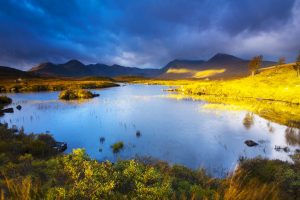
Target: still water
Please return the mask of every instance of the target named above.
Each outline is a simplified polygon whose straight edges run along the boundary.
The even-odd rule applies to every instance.
[[[67,142],[68,146],[67,152],[71,152],[73,148],[84,148],[91,157],[98,160],[109,160],[114,161],[119,158],[126,159],[138,156],[142,157],[147,156],[166,161],[171,164],[178,163],[194,169],[205,167],[212,175],[221,176],[235,168],[237,161],[241,156],[250,157],[260,156],[275,159],[290,160],[289,153],[274,150],[275,145],[288,146],[291,150],[299,148],[299,144],[290,143],[286,135],[287,127],[270,122],[255,115],[251,116],[247,111],[211,111],[202,107],[206,102],[187,100],[178,100],[169,97],[169,93],[162,91],[168,87],[162,86],[128,85],[126,86],[92,91],[100,94],[100,97],[84,101],[64,101],[58,100],[59,92],[8,94],[14,100],[14,106],[21,104],[22,108],[19,112],[16,108],[15,113],[7,114],[0,119],[1,123],[6,122],[11,126],[23,127],[26,133],[51,133],[57,141]],[[117,155],[112,153],[111,145],[119,140],[124,142],[125,148]],[[260,144],[255,147],[248,147],[243,142],[249,139],[256,141]],[[99,142],[101,137],[105,138],[104,143]],[[141,133],[140,137],[135,136],[137,131]]]

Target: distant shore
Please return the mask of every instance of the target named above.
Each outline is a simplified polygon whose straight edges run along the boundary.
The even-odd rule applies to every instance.
[[[7,93],[14,92],[12,93],[26,92],[30,92],[53,91],[59,91],[66,90],[71,88],[78,89],[99,89],[101,88],[116,87],[120,85],[115,82],[110,80],[100,80],[94,79],[96,80],[68,79],[21,79],[17,80],[4,80],[0,81],[0,93]]]

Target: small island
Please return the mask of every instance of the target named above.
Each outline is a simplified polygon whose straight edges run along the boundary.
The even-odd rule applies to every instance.
[[[62,91],[59,96],[59,99],[65,100],[69,100],[84,99],[88,99],[100,96],[99,94],[95,94],[89,91],[81,89],[67,89],[69,90]]]

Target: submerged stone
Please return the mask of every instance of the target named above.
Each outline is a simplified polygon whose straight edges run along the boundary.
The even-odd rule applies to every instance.
[[[259,144],[257,143],[252,140],[246,140],[244,143],[248,146],[251,147],[256,146]]]

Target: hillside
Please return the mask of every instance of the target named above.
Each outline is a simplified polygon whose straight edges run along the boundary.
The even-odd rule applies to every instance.
[[[197,78],[207,78],[214,79],[225,78],[240,77],[245,76],[249,74],[248,66],[249,60],[245,60],[231,55],[218,53],[211,58],[207,61],[200,60],[198,61],[175,60],[167,64],[164,68],[164,73],[159,78],[166,79],[176,79]],[[274,65],[274,62],[264,61],[262,64],[263,67]]]
[[[199,99],[214,103],[216,108],[222,108],[226,105],[233,105],[233,107],[226,106],[225,109],[230,108],[247,110],[255,113],[265,118],[278,123],[294,127],[300,128],[300,100],[299,96],[300,90],[300,79],[293,67],[295,63],[291,63],[260,70],[259,74],[258,74],[253,77],[249,76],[244,78],[224,81],[217,80],[213,81],[194,81],[187,85],[180,88],[179,90],[184,94]],[[208,106],[211,107],[212,103]]]
[[[98,76],[108,77],[123,76],[140,76],[151,77],[156,76],[160,74],[160,70],[156,69],[143,69],[130,67],[126,67],[118,65],[114,65],[110,66],[103,64],[97,63],[99,64],[94,64],[86,65],[76,60],[71,60],[63,64],[54,64],[49,62],[41,64],[29,70],[37,74],[54,76],[65,77],[75,77]]]
[[[0,66],[0,77],[2,80],[5,79],[11,79],[26,78],[30,78],[34,77],[33,75],[27,72],[22,71],[17,69],[12,68],[3,66]]]

